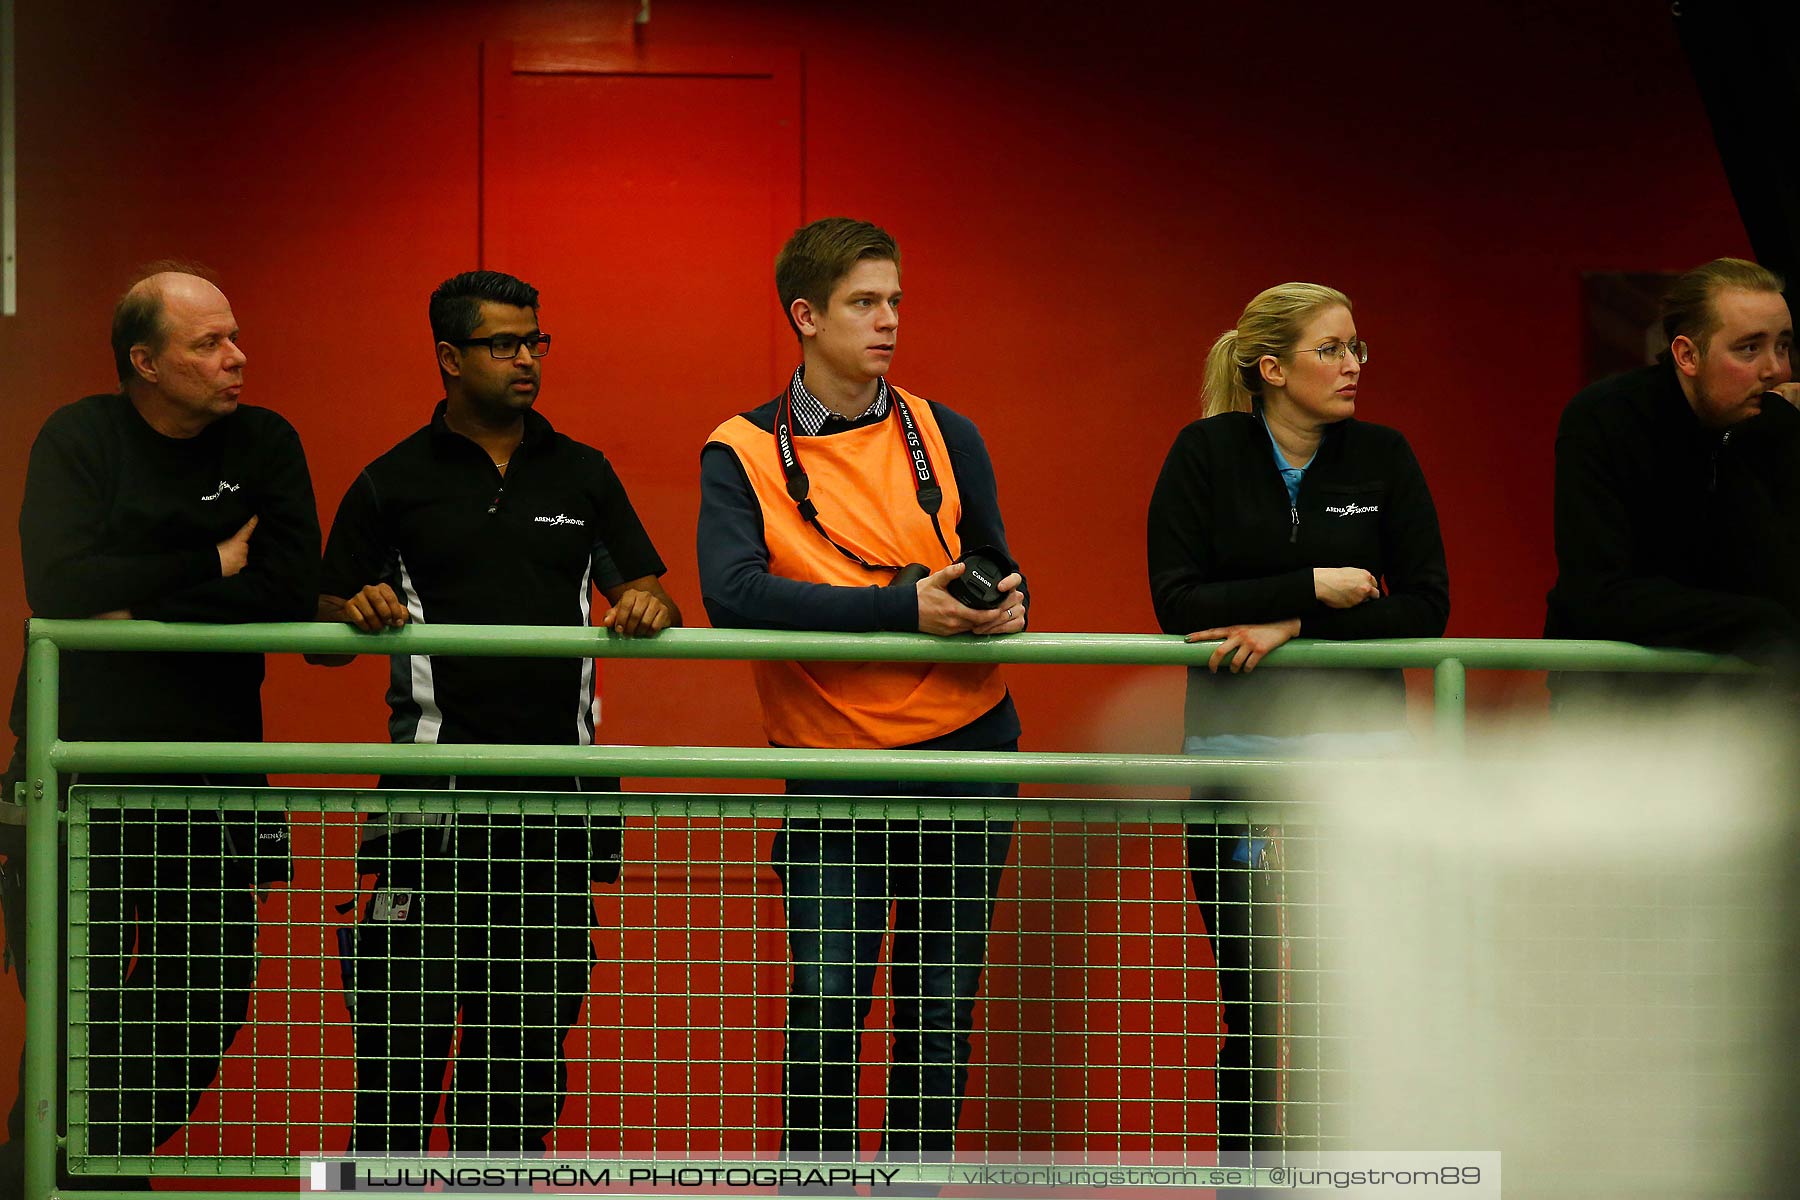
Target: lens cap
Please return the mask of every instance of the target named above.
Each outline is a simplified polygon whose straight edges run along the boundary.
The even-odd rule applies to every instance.
[[[998,585],[1001,580],[1018,570],[1017,564],[1003,551],[993,546],[983,546],[965,552],[957,561],[965,565],[964,573],[947,584],[947,591],[961,603],[970,608],[983,610],[997,608],[1009,594],[1000,591]]]

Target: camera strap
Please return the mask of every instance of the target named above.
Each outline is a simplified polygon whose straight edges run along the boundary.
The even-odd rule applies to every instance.
[[[865,569],[875,571],[897,571],[903,568],[871,563],[833,538],[819,520],[817,507],[809,500],[810,481],[799,459],[796,441],[792,431],[792,392],[784,392],[776,408],[774,436],[789,496],[796,504],[800,515],[836,550]],[[938,514],[942,504],[943,492],[937,482],[928,451],[911,410],[896,389],[889,388],[890,398],[912,467],[916,499],[920,508],[930,518],[934,532],[950,563],[955,561],[942,530]]]

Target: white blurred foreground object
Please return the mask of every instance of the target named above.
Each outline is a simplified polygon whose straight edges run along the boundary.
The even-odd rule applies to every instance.
[[[1628,729],[1561,725],[1549,736],[1484,744],[1496,752],[1464,759],[1392,763],[1321,781],[1320,794],[1331,800],[1320,840],[1331,992],[1338,998],[1334,1131],[1353,1149],[1500,1149],[1509,1197],[1681,1197],[1800,1195],[1800,1178],[1780,1179],[1795,1131],[1794,873],[1796,800],[1788,731],[1765,711],[1758,720],[1632,720]]]

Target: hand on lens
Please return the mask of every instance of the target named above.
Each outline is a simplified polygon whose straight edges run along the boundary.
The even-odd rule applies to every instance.
[[[1227,659],[1231,673],[1250,673],[1272,651],[1298,635],[1300,628],[1299,617],[1275,623],[1236,625],[1203,630],[1187,635],[1185,641],[1192,643],[1218,640],[1221,644],[1215,649],[1208,662],[1209,670],[1216,673]]]
[[[1347,609],[1380,596],[1379,581],[1367,570],[1351,567],[1313,568],[1315,598],[1331,608]]]
[[[1026,627],[1027,611],[1023,598],[1015,594],[1023,578],[1016,571],[1001,579],[996,586],[999,591],[1006,594],[1002,602],[996,609],[986,610],[987,620],[971,628],[970,633],[983,636],[1000,635],[1020,632]]]
[[[1016,620],[1022,629],[1023,623],[1023,605],[1009,600],[997,610],[977,610],[964,605],[948,592],[947,585],[965,572],[965,564],[954,563],[920,580],[915,586],[918,599],[918,632],[942,636],[947,636],[976,631],[981,627],[1002,624]],[[1017,576],[1013,575],[1001,582],[1002,590],[1009,591],[1017,586]],[[995,617],[1016,608],[1018,613],[996,624]],[[995,627],[992,632],[1012,632]]]

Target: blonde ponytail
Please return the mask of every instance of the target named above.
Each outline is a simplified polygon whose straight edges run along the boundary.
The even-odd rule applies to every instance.
[[[1237,329],[1230,329],[1221,334],[1216,340],[1206,359],[1202,391],[1205,417],[1209,417],[1228,412],[1247,412],[1252,410],[1254,397],[1244,379],[1243,363],[1238,360],[1239,333]]]
[[[1257,295],[1245,308],[1236,327],[1218,336],[1205,362],[1202,392],[1205,418],[1228,412],[1250,411],[1263,388],[1259,362],[1265,355],[1279,357],[1295,348],[1308,320],[1321,311],[1340,306],[1350,310],[1351,302],[1343,292],[1325,285],[1292,282],[1274,286]]]

